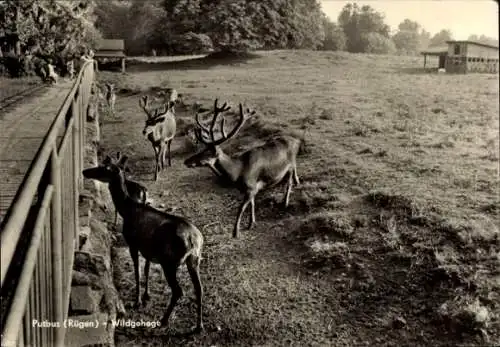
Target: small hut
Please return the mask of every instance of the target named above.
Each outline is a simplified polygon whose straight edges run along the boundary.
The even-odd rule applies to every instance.
[[[124,52],[124,40],[120,39],[104,39],[99,42],[98,48],[94,56],[94,58],[97,62],[96,66],[98,70],[98,65],[99,61],[119,60],[121,64],[121,71],[125,73],[125,64],[126,56]]]
[[[424,70],[427,66],[428,61],[427,57],[438,57],[438,64],[437,69],[445,68],[447,53],[448,55],[448,47],[446,46],[439,46],[437,47],[431,47],[426,50],[421,52],[422,55],[424,55]]]

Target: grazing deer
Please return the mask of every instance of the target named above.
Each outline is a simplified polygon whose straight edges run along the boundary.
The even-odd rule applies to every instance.
[[[255,196],[260,190],[279,184],[288,174],[288,182],[283,203],[287,208],[292,187],[294,180],[296,185],[300,184],[296,167],[296,158],[301,144],[301,140],[285,135],[274,137],[261,146],[253,148],[235,157],[230,156],[223,151],[220,146],[225,142],[234,137],[242,127],[246,120],[253,116],[255,112],[248,109],[245,113],[241,104],[239,106],[239,120],[230,133],[226,135],[223,115],[220,124],[220,138],[216,140],[214,132],[218,116],[231,108],[226,103],[219,108],[217,98],[214,103],[214,110],[210,128],[205,127],[200,121],[198,111],[195,118],[198,128],[194,131],[199,142],[206,146],[203,150],[187,159],[184,163],[187,167],[195,167],[208,166],[215,174],[231,181],[246,195],[240,207],[233,231],[233,237],[238,238],[240,221],[249,203],[251,207],[251,217],[248,229],[255,225]]]
[[[134,200],[139,203],[146,204],[147,198],[147,193],[148,191],[146,187],[139,183],[125,178],[125,183],[127,191],[130,197]],[[117,156],[116,163],[124,172],[129,172],[128,168],[126,165],[127,156],[121,156],[121,152],[117,152]],[[115,228],[117,224],[118,210],[116,207],[116,203],[117,202],[113,201],[115,205],[115,217],[114,222]],[[108,156],[105,160],[105,164],[109,162],[112,159]]]
[[[123,219],[123,226],[122,233],[128,245],[133,262],[136,286],[135,297],[135,307],[139,307],[144,302],[149,299],[148,286],[150,263],[159,263],[162,267],[164,273],[172,292],[170,301],[166,311],[161,321],[162,325],[167,325],[170,316],[176,304],[183,294],[177,278],[177,271],[180,266],[185,263],[194,286],[197,305],[197,323],[196,330],[200,332],[203,328],[202,319],[202,302],[203,290],[199,274],[199,268],[203,243],[203,237],[199,229],[191,222],[185,218],[165,213],[145,204],[139,203],[132,198],[127,190],[125,175],[121,166],[114,163],[110,160],[106,160],[102,165],[84,170],[83,173],[84,177],[97,180],[108,184],[112,196],[118,210]],[[144,268],[145,282],[145,288],[142,299],[140,295],[139,252],[146,260]],[[126,160],[126,156],[120,159],[123,164]]]
[[[148,103],[148,96],[146,95],[140,99],[139,104],[146,114],[147,118],[145,122],[145,126],[143,130],[143,135],[151,142],[155,155],[155,160],[156,160],[154,181],[157,181],[159,171],[166,168],[166,153],[168,149],[168,165],[171,166],[171,144],[176,132],[176,120],[172,102],[170,102],[157,109],[150,109]]]
[[[110,83],[106,83],[105,85],[106,87],[106,91],[105,98],[109,108],[112,114],[113,114],[114,116],[115,112],[116,94],[114,88],[115,87],[114,84]]]

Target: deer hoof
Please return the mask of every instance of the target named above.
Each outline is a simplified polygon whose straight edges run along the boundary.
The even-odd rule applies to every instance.
[[[238,238],[238,231],[236,230],[234,231],[233,232],[233,238]]]
[[[256,222],[254,221],[253,221],[249,223],[248,226],[248,230],[249,230],[256,226]]]
[[[145,292],[142,297],[142,302],[144,302],[144,303],[148,301],[150,298],[149,294],[146,292]]]
[[[134,305],[134,309],[137,309],[141,307],[142,305],[142,303],[140,299],[136,300],[136,301]]]

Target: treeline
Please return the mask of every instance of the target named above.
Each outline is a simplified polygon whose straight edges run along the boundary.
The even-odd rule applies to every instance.
[[[445,45],[447,40],[452,40],[454,35],[448,30],[442,30],[433,36],[418,23],[409,19],[403,20],[394,32],[385,22],[383,14],[376,11],[369,5],[361,6],[355,3],[346,4],[335,22],[331,20],[323,13],[318,0],[96,0],[97,27],[106,38],[125,38],[128,55],[150,54],[153,50],[159,54],[179,54],[196,53],[213,50],[283,49],[305,49],[338,50],[359,53],[402,54],[416,54],[429,47]],[[483,36],[471,36],[470,40],[495,43],[493,39]]]
[[[26,56],[42,59],[49,57],[57,61],[80,56],[87,50],[94,47],[101,37],[124,39],[127,55],[174,54],[185,54],[216,51],[243,51],[257,49],[301,49],[346,51],[357,53],[399,54],[415,54],[428,47],[445,45],[445,41],[453,39],[450,30],[443,30],[432,36],[418,23],[409,19],[402,21],[394,32],[385,22],[384,15],[367,5],[360,6],[355,3],[346,4],[335,23],[323,13],[318,0],[71,0],[0,0],[0,56],[5,66],[6,56],[18,60],[20,65],[29,65],[31,61]],[[482,36],[471,36],[471,40],[495,43],[492,39]],[[24,66],[19,73],[23,75],[23,70],[30,70],[30,66]]]

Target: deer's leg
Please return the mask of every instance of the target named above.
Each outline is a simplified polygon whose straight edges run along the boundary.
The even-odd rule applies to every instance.
[[[153,146],[155,157],[155,174],[154,179],[156,182],[158,178],[159,164],[159,153],[158,155],[159,149],[158,150],[157,146]]]
[[[288,175],[288,181],[286,190],[285,197],[283,202],[285,207],[287,207],[289,203],[289,198],[291,191],[293,183],[294,178],[293,177],[294,175],[292,171],[290,171],[290,173]]]
[[[139,262],[139,254],[138,249],[133,247],[129,247],[130,252],[132,259],[134,268],[134,272],[136,285],[136,290],[135,297],[136,295],[135,308],[136,308],[140,307],[142,303],[141,301],[140,294],[140,283]]]
[[[118,213],[116,207],[115,208],[115,215],[114,224],[116,228],[117,223],[117,219]]]
[[[171,145],[172,139],[167,142],[168,152],[168,165],[171,166]]]
[[[296,165],[294,165],[293,170],[293,178],[295,182],[296,185],[300,185],[300,181],[298,176],[297,171]]]
[[[203,330],[202,315],[202,304],[203,288],[201,282],[199,273],[200,257],[194,255],[190,255],[186,260],[187,268],[194,286],[195,293],[196,297],[197,309],[197,324],[196,331],[200,331]]]
[[[250,222],[248,226],[248,229],[251,229],[254,225],[255,227],[256,222],[255,213],[255,196],[253,196],[250,201],[251,211]]]
[[[159,168],[159,172],[161,172],[164,168],[165,167],[164,162],[165,161],[164,157],[165,153],[164,148],[164,144],[161,144],[159,148],[158,156]]]
[[[144,267],[145,284],[145,288],[144,293],[142,297],[142,301],[145,302],[149,300],[149,285],[148,287],[149,279],[150,261],[146,259]]]
[[[164,315],[160,322],[164,326],[168,326],[168,321],[173,310],[176,304],[183,294],[182,288],[180,286],[176,275],[178,266],[172,266],[172,264],[166,264],[162,265],[167,282],[171,289],[172,293],[170,302]]]
[[[242,217],[244,212],[249,204],[251,203],[255,196],[255,194],[253,191],[249,191],[245,196],[245,198],[243,202],[240,207],[237,219],[234,227],[233,234],[233,238],[237,238],[238,237],[239,229]]]

